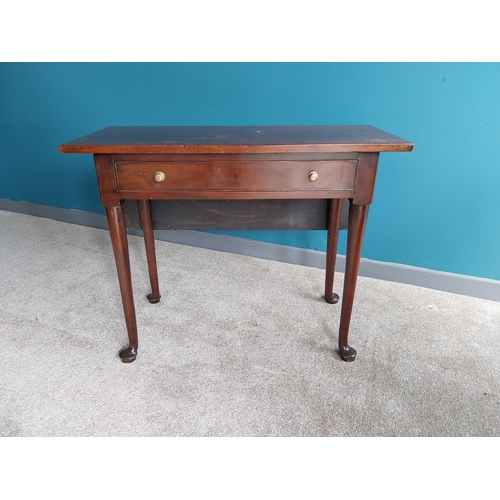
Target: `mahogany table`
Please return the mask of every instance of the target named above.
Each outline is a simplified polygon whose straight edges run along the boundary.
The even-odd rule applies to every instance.
[[[134,227],[134,209],[129,200],[137,200],[140,224],[143,231],[152,292],[147,297],[152,304],[160,301],[154,242],[154,229],[328,229],[326,260],[325,300],[334,305],[340,298],[332,292],[342,201],[348,204],[348,231],[346,265],[339,333],[339,356],[346,361],[354,361],[357,352],[348,343],[348,334],[368,209],[372,201],[380,152],[412,151],[412,143],[370,126],[328,126],[194,127],[109,127],[60,146],[60,153],[93,153],[102,204],[105,208],[116,262],[129,343],[119,354],[122,362],[133,362],[137,357],[138,341],[126,229]]]

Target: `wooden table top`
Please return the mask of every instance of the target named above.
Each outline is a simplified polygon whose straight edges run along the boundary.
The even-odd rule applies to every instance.
[[[111,126],[59,146],[59,152],[66,153],[118,154],[135,153],[288,153],[333,152],[400,152],[413,150],[414,144],[372,126],[359,125],[347,126],[160,126]]]

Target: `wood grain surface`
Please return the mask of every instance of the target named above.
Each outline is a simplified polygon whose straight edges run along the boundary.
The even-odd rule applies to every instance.
[[[58,151],[66,153],[118,154],[123,153],[261,153],[314,152],[369,152],[410,151],[414,148],[412,143],[369,125],[358,125],[340,126],[326,125],[322,126],[251,126],[237,127],[213,126],[203,127],[197,126],[187,127],[167,126],[163,127],[155,126],[108,127],[60,146]]]

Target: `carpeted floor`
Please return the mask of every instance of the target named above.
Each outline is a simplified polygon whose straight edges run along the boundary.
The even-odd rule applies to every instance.
[[[137,361],[128,365],[121,363],[116,353],[126,344],[126,333],[111,245],[108,232],[0,210],[0,436],[500,436],[500,303],[383,281],[359,277],[349,340],[359,353],[355,363],[345,363],[335,354],[340,308],[321,299],[325,271],[158,241],[157,251],[162,302],[153,306],[144,298],[150,290],[142,237],[129,237],[140,346]],[[335,290],[341,290],[343,274],[337,274]]]

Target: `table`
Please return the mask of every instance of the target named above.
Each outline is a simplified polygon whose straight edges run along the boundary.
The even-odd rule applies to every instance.
[[[126,364],[135,360],[138,352],[138,337],[126,230],[134,225],[134,215],[130,200],[136,200],[140,223],[144,237],[151,289],[148,299],[152,304],[160,302],[153,229],[322,229],[328,231],[324,299],[334,305],[340,297],[332,291],[342,204],[348,203],[348,232],[345,274],[337,352],[344,361],[354,361],[357,351],[348,344],[348,335],[368,210],[373,198],[379,153],[412,151],[412,143],[371,126],[355,126],[258,126],[235,127],[224,126],[198,127],[109,127],[59,146],[60,153],[93,154],[102,204],[105,208],[116,263],[129,343],[118,355]]]

